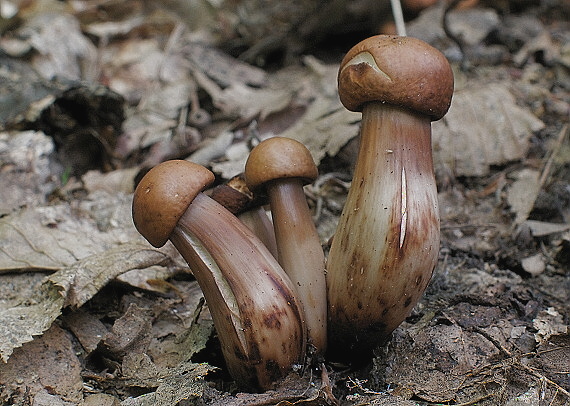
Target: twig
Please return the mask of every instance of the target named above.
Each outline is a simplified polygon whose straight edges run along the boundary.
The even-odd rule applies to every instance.
[[[391,4],[392,12],[396,26],[397,34],[400,36],[406,36],[406,30],[403,15],[401,4],[400,0],[391,0]]]
[[[541,174],[539,181],[540,188],[543,187],[550,173],[553,162],[568,132],[568,124],[565,124],[562,128],[557,137],[555,144],[551,147],[549,156],[545,163],[543,168]]]
[[[335,397],[332,391],[332,385],[329,376],[328,372],[324,363],[321,363],[321,390],[324,394],[328,402],[336,406],[339,406],[340,404],[339,400]]]

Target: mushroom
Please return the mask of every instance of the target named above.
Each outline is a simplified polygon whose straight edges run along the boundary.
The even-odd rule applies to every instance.
[[[132,208],[134,224],[139,232],[155,247],[160,247],[170,240],[188,263],[204,295],[212,316],[229,372],[242,387],[257,390],[270,388],[274,382],[288,373],[295,364],[304,362],[306,334],[302,309],[294,295],[294,287],[276,260],[246,226],[227,210],[201,191],[214,180],[214,176],[207,168],[181,159],[162,163],[150,170],[140,182],[135,191]]]
[[[215,187],[209,196],[225,207],[242,221],[267,247],[273,256],[277,258],[277,249],[273,225],[263,206],[268,202],[265,196],[254,195],[247,187],[243,173],[233,177],[226,182]]]
[[[310,153],[304,145],[292,139],[283,137],[274,137],[265,140],[252,149],[246,163],[244,175],[248,186],[253,192],[264,188],[268,196],[275,232],[279,262],[294,284],[299,299],[304,309],[309,341],[317,354],[323,354],[326,348],[326,311],[325,261],[323,250],[304,193],[303,186],[317,178],[318,171]]]
[[[427,286],[437,262],[439,248],[440,222],[431,147],[431,121],[440,119],[449,108],[453,91],[453,75],[449,63],[439,51],[416,38],[379,35],[366,39],[352,48],[341,62],[338,78],[339,99],[349,111],[362,111],[360,147],[351,185],[332,243],[327,263],[327,277],[329,316],[329,346],[331,357],[364,361],[373,348],[385,342],[396,327],[407,317]]]

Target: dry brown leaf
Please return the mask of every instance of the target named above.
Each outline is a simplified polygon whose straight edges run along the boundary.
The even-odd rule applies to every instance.
[[[81,345],[87,354],[89,354],[96,350],[99,344],[108,332],[107,326],[95,316],[79,308],[77,311],[70,312],[63,317],[63,323],[66,329],[70,330]]]
[[[501,165],[523,158],[528,150],[528,141],[531,135],[544,127],[544,123],[538,119],[527,109],[519,107],[506,85],[498,83],[489,85],[473,85],[455,93],[448,113],[443,119],[433,124],[434,161],[438,170],[452,173],[456,176],[482,176],[488,174],[491,165]]]
[[[56,270],[25,302],[16,303],[12,300],[4,303],[4,307],[0,309],[0,324],[4,326],[0,331],[0,357],[6,360],[15,348],[43,333],[60,314],[64,306],[81,306],[111,280],[130,270],[172,265],[173,255],[167,250],[158,251],[152,248],[142,239],[133,226],[131,216],[131,196],[119,193],[111,194],[99,191],[90,194],[90,198],[77,203],[73,208],[67,204],[25,209],[0,219],[0,272],[22,272]]]
[[[28,38],[30,44],[36,52],[32,59],[33,66],[44,78],[49,79],[56,77],[69,79],[94,81],[97,76],[97,50],[93,44],[82,32],[78,21],[71,15],[63,13],[41,13],[28,21],[22,29],[23,36]]]
[[[338,70],[338,66],[324,64],[313,57],[304,57],[306,68],[302,76],[291,77],[292,83],[287,86],[292,89],[294,83],[301,83],[302,87],[296,98],[308,107],[295,123],[285,130],[277,135],[293,138],[306,145],[318,165],[323,158],[327,156],[334,157],[343,146],[347,144],[350,140],[358,135],[361,114],[348,111],[340,102],[336,88]]]
[[[209,77],[222,87],[227,87],[239,83],[260,87],[266,83],[267,75],[264,70],[237,59],[211,46],[190,40],[182,49],[182,53],[187,60],[193,65],[194,69],[203,73]]]
[[[143,269],[138,269],[126,272],[116,277],[116,281],[120,282],[133,287],[143,290],[161,293],[166,293],[176,289],[166,280],[180,273],[180,268],[167,268],[163,266],[150,266]]]
[[[128,398],[121,403],[122,406],[172,406],[183,400],[187,400],[197,398],[201,396],[206,386],[204,378],[214,368],[205,363],[197,364],[189,362],[183,362],[179,366],[168,371],[167,375],[161,376],[160,383],[155,392],[142,395],[136,398]]]
[[[16,213],[0,218],[0,272],[44,270],[55,270],[72,265],[79,260],[128,241],[143,241],[134,228],[130,215],[131,196],[118,193],[114,195],[93,194],[93,199],[82,201],[79,206],[74,208],[67,204],[23,209]]]
[[[566,223],[565,224],[545,222],[533,220],[527,220],[524,224],[530,228],[531,232],[534,237],[542,237],[553,234],[561,233],[566,231],[570,229],[570,224]]]
[[[7,362],[14,349],[27,342],[32,341],[34,337],[42,334],[51,326],[53,322],[60,314],[65,299],[59,294],[59,290],[52,284],[44,284],[25,302],[13,307],[5,308],[0,309],[0,325],[2,325],[2,329],[0,329],[0,360]]]
[[[115,43],[103,50],[104,54],[103,73],[108,79],[110,88],[124,96],[127,101],[134,104],[146,95],[151,95],[155,92],[160,91],[160,86],[172,86],[178,84],[185,85],[190,79],[189,63],[178,50],[178,46],[170,48],[161,47],[160,42],[155,39],[137,39],[131,38],[124,41]],[[162,109],[168,116],[176,112]],[[173,41],[179,39],[177,35]],[[175,31],[174,35],[179,32]]]
[[[533,321],[533,326],[537,331],[534,336],[537,343],[543,343],[549,340],[551,336],[561,334],[568,334],[570,326],[564,322],[564,318],[555,308],[551,307],[542,311],[541,311]]]
[[[291,102],[292,96],[291,89],[269,87],[267,88],[256,89],[241,83],[235,83],[215,95],[214,102],[216,106],[229,116],[244,117],[254,117],[259,115],[261,119],[272,113],[285,108]]]
[[[115,397],[107,394],[99,393],[87,395],[84,400],[81,406],[120,406],[120,401]]]
[[[97,191],[103,191],[111,194],[118,193],[128,194],[134,192],[134,182],[136,174],[139,172],[139,168],[129,168],[127,169],[118,169],[111,172],[103,173],[97,170],[93,170],[89,171],[82,176],[82,181],[85,189],[90,193]]]
[[[308,148],[317,164],[326,156],[335,156],[344,145],[358,134],[361,114],[348,111],[342,106],[338,100],[329,98],[317,97],[315,101],[310,105],[305,113],[295,124],[280,135],[281,136],[292,138],[301,142]]]
[[[17,350],[7,364],[0,363],[0,387],[4,388],[2,395],[12,400],[11,404],[31,404],[24,401],[38,394],[43,398],[54,397],[47,403],[33,401],[33,404],[64,404],[55,402],[64,400],[78,404],[82,399],[83,382],[81,375],[81,364],[74,350],[70,336],[62,329],[54,324],[43,336]]]
[[[308,148],[317,164],[326,156],[335,156],[344,145],[358,134],[359,125],[361,114],[348,111],[341,105],[336,90],[336,77],[339,66],[323,64],[314,58],[306,57],[304,67],[286,68],[267,77],[267,84],[265,88],[257,89],[243,85],[235,86],[216,95],[223,102],[227,113],[234,109],[236,114],[259,117],[261,128],[265,128],[267,132],[260,132],[261,139],[276,136],[288,137],[300,141]],[[212,164],[212,170],[225,178],[230,178],[243,170],[249,151],[246,144],[242,143],[226,151],[225,160]],[[277,126],[265,123],[273,113],[281,113],[294,118],[280,121]],[[295,109],[302,110],[300,116]],[[231,94],[237,90],[237,94]]]
[[[528,217],[533,208],[536,199],[541,188],[540,181],[540,175],[539,171],[525,168],[512,174],[516,179],[507,191],[507,201],[509,204],[511,210],[516,216],[514,221],[516,225],[523,223]]]
[[[53,139],[40,131],[25,131],[16,133],[0,132],[0,163],[2,167],[2,176],[0,176],[0,190],[2,190],[2,197],[0,201],[0,215],[9,213],[13,210],[26,205],[33,206],[46,202],[45,195],[50,192],[56,187],[51,175],[50,167],[55,149]]]
[[[80,307],[110,281],[125,272],[135,269],[143,269],[156,265],[164,265],[169,262],[169,258],[166,254],[147,245],[137,244],[124,244],[85,258],[51,275],[47,280],[62,290],[60,294],[65,297],[64,306]]]
[[[167,255],[146,245],[136,244],[124,244],[96,254],[75,262],[48,277],[40,287],[26,300],[16,306],[0,309],[0,323],[3,327],[0,331],[0,359],[6,361],[14,349],[40,335],[51,326],[53,322],[61,313],[62,308],[66,306],[79,307],[92,297],[104,286],[118,275],[133,269],[142,269],[154,265],[163,264],[169,260]]]

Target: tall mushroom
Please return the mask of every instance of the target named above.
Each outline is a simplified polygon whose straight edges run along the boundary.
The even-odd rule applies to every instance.
[[[326,311],[325,261],[323,250],[303,190],[304,185],[316,179],[318,171],[310,153],[304,145],[292,139],[283,137],[274,137],[263,141],[251,151],[245,166],[245,178],[248,186],[253,192],[264,187],[269,197],[269,202],[274,225],[279,262],[294,284],[300,301],[303,306],[308,333],[309,342],[315,349],[317,354],[323,354],[326,348]]]
[[[453,91],[453,75],[449,63],[439,51],[416,38],[380,35],[366,39],[352,48],[341,62],[338,78],[339,96],[345,107],[352,111],[362,111],[360,148],[351,186],[331,247],[327,263],[330,355],[339,359],[357,359],[369,355],[372,349],[387,340],[392,332],[409,314],[428,284],[436,264],[439,250],[439,218],[436,186],[432,160],[430,121],[439,119],[448,111]]]
[[[204,167],[187,161],[176,160],[162,163],[150,170],[143,178],[135,190],[132,207],[134,223],[139,232],[155,247],[161,247],[169,239],[186,260],[201,288],[210,310],[230,374],[243,387],[250,389],[268,389],[275,381],[289,372],[294,364],[303,362],[306,336],[302,309],[295,298],[292,283],[274,258],[246,226],[222,206],[201,192],[214,178],[213,174]]]

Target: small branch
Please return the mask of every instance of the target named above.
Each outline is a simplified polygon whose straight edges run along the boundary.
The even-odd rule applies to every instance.
[[[392,12],[396,26],[398,36],[406,36],[406,30],[403,15],[401,4],[400,0],[391,0],[391,4]]]
[[[546,161],[542,170],[539,182],[541,188],[543,187],[550,174],[552,165],[555,158],[557,154],[560,150],[564,140],[568,132],[568,125],[566,124],[562,128],[557,137],[555,143],[552,147],[550,151],[549,156]]]

